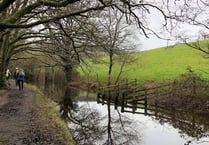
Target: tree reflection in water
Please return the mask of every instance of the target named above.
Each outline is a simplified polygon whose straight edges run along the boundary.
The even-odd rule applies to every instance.
[[[50,96],[57,102],[59,102],[60,107],[60,111],[62,118],[68,122],[70,127],[73,132],[74,138],[79,145],[103,145],[137,145],[141,143],[141,135],[143,131],[139,129],[137,133],[136,130],[140,125],[135,124],[130,118],[125,118],[123,114],[116,110],[118,112],[113,114],[113,107],[108,106],[111,108],[108,112],[111,115],[100,116],[105,114],[102,114],[97,111],[99,109],[90,109],[89,105],[83,106],[79,106],[78,103],[79,94],[78,90],[70,88],[61,88],[56,86],[52,86],[46,85],[49,87],[45,88],[49,97]],[[167,123],[178,129],[180,136],[186,140],[185,145],[198,144],[208,141],[203,139],[209,137],[209,114],[194,114],[195,111],[187,112],[180,110],[174,108],[170,106],[162,107],[156,105],[148,108],[146,116],[151,116],[161,124]],[[108,128],[107,122],[110,122],[110,126]],[[134,113],[137,115],[138,108]],[[143,114],[144,111],[139,112],[139,114]],[[109,132],[112,135],[108,135]],[[61,89],[65,89],[64,91]]]
[[[61,117],[69,124],[70,130],[71,130],[73,134],[73,138],[76,142],[77,144],[82,145],[92,144],[101,137],[102,132],[103,132],[99,125],[100,120],[98,112],[95,110],[90,110],[85,108],[79,107],[78,106],[75,100],[76,96],[78,96],[78,91],[70,87],[67,87],[63,98],[60,102],[59,105],[60,105],[60,109]]]
[[[76,97],[79,95],[77,90],[73,89],[74,88],[67,87],[65,91],[64,97],[62,99],[59,103],[60,105],[60,109],[61,117],[65,120],[66,120],[69,125],[70,129],[73,133],[73,137],[77,144],[82,145],[99,145],[97,144],[106,145],[134,145],[139,144],[139,137],[130,119],[123,116],[118,111],[117,116],[110,117],[111,111],[110,109],[107,116],[103,116],[95,109],[91,109],[88,105],[78,106],[76,101]],[[106,125],[108,121],[110,124]]]
[[[180,110],[179,109],[172,106],[170,106],[166,105],[166,106],[154,104],[156,105],[152,106],[154,105],[149,105],[149,107],[145,109],[138,109],[131,113],[139,114],[143,114],[151,117],[155,120],[156,120],[162,125],[167,123],[174,127],[175,128],[177,128],[180,135],[187,142],[183,145],[198,144],[209,142],[207,138],[209,137],[209,121],[208,123],[209,118],[209,114],[207,113],[203,114],[195,112],[195,109],[190,111]],[[127,108],[123,108],[124,112],[128,112],[130,113],[132,112],[128,110],[133,110],[132,108],[126,107]]]
[[[129,118],[125,116],[123,116],[117,109],[117,114],[114,114],[108,111],[108,114],[111,113],[111,118],[108,118],[107,116],[106,122],[110,122],[110,127],[108,124],[107,127],[106,131],[112,135],[110,135],[108,134],[106,138],[107,138],[106,143],[105,141],[104,145],[139,145],[141,140],[140,141],[141,137],[140,134],[136,128],[136,126],[134,125],[138,124]],[[110,108],[112,108],[111,106]]]
[[[154,116],[156,120],[158,120],[160,124],[168,123],[174,127],[179,129],[178,133],[179,131],[180,136],[186,140],[187,140],[185,144],[185,145],[196,144],[200,144],[204,142],[208,142],[209,141],[204,141],[204,138],[208,138],[209,136],[209,121],[208,123],[209,118],[208,114],[203,114],[193,113],[196,111],[187,112],[182,110],[178,110],[172,107],[166,106],[168,107],[161,108],[161,110],[157,109],[158,111],[155,110],[155,114],[148,113],[148,115],[153,116]]]

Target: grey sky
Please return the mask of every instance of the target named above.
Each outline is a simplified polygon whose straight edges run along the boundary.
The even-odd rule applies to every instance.
[[[169,42],[165,40],[160,39],[155,36],[151,36],[148,38],[142,37],[141,36],[140,41],[142,45],[139,49],[140,51],[152,49],[162,47],[169,45],[171,45],[175,43],[176,42],[173,42],[169,41]]]
[[[161,38],[176,40],[174,41],[168,41],[160,39],[155,36],[153,36],[149,35],[149,38],[147,38],[141,34],[137,34],[137,38],[138,37],[141,44],[137,49],[138,50],[142,51],[166,46],[184,42],[183,40],[187,40],[187,42],[195,41],[198,40],[202,39],[201,34],[203,32],[206,34],[208,34],[209,29],[207,29],[203,26],[193,26],[188,24],[184,21],[180,23],[180,22],[173,23],[175,27],[176,28],[172,29],[172,33],[169,33],[164,30],[162,26],[166,23],[164,17],[161,12],[153,8],[150,8],[148,13],[142,18],[147,22],[142,24],[144,24],[144,25],[158,34]],[[183,9],[185,14],[187,12],[188,16],[192,18],[196,16],[197,20],[204,23],[204,22],[207,18],[208,14],[208,6],[206,6],[207,0],[203,0],[201,3],[199,0],[198,6],[196,1],[191,1],[187,0],[187,3],[190,4],[187,9]],[[174,6],[174,1],[169,1],[170,8],[179,13],[181,11],[180,7],[185,4],[183,0],[178,0],[180,1],[175,1],[176,6],[178,6],[176,10]],[[146,0],[146,1],[161,5],[162,0]],[[204,8],[205,9],[200,9],[200,8]],[[194,15],[197,13],[198,15]],[[204,4],[202,3],[205,2]]]

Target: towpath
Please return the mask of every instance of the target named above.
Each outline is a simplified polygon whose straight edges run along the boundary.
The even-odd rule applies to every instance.
[[[13,82],[10,89],[9,89],[5,92],[1,94],[0,95],[0,145],[61,145],[61,143],[57,142],[56,141],[47,129],[46,130],[40,127],[39,123],[36,119],[36,110],[34,101],[35,101],[33,92],[25,88],[23,88],[25,89],[20,91],[17,86],[15,86]]]

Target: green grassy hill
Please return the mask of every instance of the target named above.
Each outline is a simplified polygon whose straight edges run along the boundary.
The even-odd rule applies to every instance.
[[[190,48],[184,44],[179,44],[172,47],[161,48],[145,51],[134,53],[133,56],[137,58],[137,61],[126,66],[122,75],[122,78],[135,79],[143,81],[156,81],[160,82],[170,80],[172,80],[185,73],[188,72],[188,68],[191,68],[195,72],[205,78],[209,78],[209,74],[206,73],[207,72],[209,73],[209,59],[206,59],[203,57],[205,54],[197,50]],[[99,80],[103,80],[107,79],[107,74],[108,67],[104,64],[95,64],[89,63],[90,71],[85,70],[86,74],[81,74],[86,77],[89,76],[94,78],[98,77]],[[116,63],[114,66],[114,71],[113,78],[117,76],[119,67]],[[103,60],[107,60],[107,58],[103,58]]]

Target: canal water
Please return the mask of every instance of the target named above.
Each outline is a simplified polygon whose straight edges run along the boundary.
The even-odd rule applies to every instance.
[[[209,145],[209,114],[198,114],[190,113],[183,111],[177,112],[171,109],[173,111],[168,110],[160,111],[148,111],[149,115],[142,113],[145,111],[142,109],[138,109],[135,111],[139,113],[126,113],[128,112],[121,113],[120,108],[115,109],[113,105],[109,106],[105,104],[103,105],[96,102],[96,94],[88,94],[84,92],[70,88],[67,88],[63,91],[52,89],[47,88],[48,95],[52,97],[57,104],[60,111],[61,117],[67,121],[69,127],[73,133],[73,137],[78,145]]]
[[[111,113],[114,119],[116,119],[116,120],[121,117],[121,122],[126,122],[127,117],[129,121],[128,124],[122,124],[126,127],[130,129],[119,130],[125,132],[128,134],[136,135],[136,137],[134,143],[132,139],[127,142],[134,145],[208,145],[209,143],[209,131],[202,133],[200,129],[194,130],[189,130],[190,128],[187,129],[190,131],[194,131],[194,133],[197,132],[197,136],[189,136],[186,131],[180,129],[182,128],[178,128],[174,126],[168,121],[163,121],[159,118],[148,116],[141,114],[121,113],[116,110],[115,111],[113,106],[111,106]],[[107,107],[108,106],[99,104],[98,105],[96,101],[87,102],[89,101],[79,101],[79,107],[83,106],[85,108],[96,109],[102,117],[106,118],[108,113],[107,111]],[[183,129],[185,124],[181,124]],[[142,112],[144,111],[142,110],[138,110]],[[200,125],[199,127],[205,127]]]

